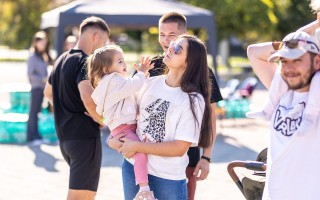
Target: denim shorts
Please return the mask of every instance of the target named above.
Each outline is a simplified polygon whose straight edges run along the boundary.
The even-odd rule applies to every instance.
[[[180,180],[171,180],[165,179],[151,175],[148,175],[150,190],[154,192],[154,196],[159,200],[187,200],[187,186],[186,179]],[[139,185],[135,185],[135,178],[133,165],[126,160],[124,159],[122,166],[122,178],[124,193],[125,200],[130,200],[134,199],[135,196],[139,190]]]

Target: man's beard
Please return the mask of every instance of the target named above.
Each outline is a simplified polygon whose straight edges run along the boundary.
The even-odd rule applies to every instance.
[[[287,81],[288,80],[284,78],[284,80],[287,84],[289,89],[294,90],[298,90],[303,88],[309,85],[310,85],[310,84],[315,73],[316,72],[313,66],[313,64],[312,62],[308,72],[305,75],[305,77],[300,77],[300,82],[296,84],[291,84]],[[304,81],[305,80],[307,81]]]

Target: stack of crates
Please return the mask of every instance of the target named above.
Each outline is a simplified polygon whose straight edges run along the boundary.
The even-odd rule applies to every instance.
[[[9,103],[7,107],[0,107],[0,143],[26,143],[26,135],[28,116],[30,106],[31,96],[30,89],[23,84],[19,84],[22,86],[18,88],[16,84],[14,87],[6,86],[11,88],[7,90],[1,90],[2,96],[5,93],[9,94]],[[43,138],[51,142],[57,142],[57,137],[55,131],[53,114],[49,112],[48,107],[48,103],[44,103],[42,107],[41,113],[39,113],[39,120],[38,124],[39,128],[39,131]]]
[[[224,111],[222,116],[219,117],[219,114],[218,117],[221,118],[246,118],[246,114],[250,109],[249,110],[250,103],[248,99],[244,98],[241,99],[225,100],[218,102],[218,106],[217,107]]]

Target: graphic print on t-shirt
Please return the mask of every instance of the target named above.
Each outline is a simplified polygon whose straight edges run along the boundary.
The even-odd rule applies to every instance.
[[[275,113],[274,121],[273,125],[275,130],[276,130],[282,134],[282,135],[286,136],[291,137],[298,128],[300,126],[305,106],[305,102],[300,102],[298,105],[293,108],[287,108],[283,106],[279,105]]]
[[[144,116],[144,121],[143,119],[142,123],[146,123],[146,126],[143,127],[145,127],[142,131],[143,141],[147,140],[151,142],[162,142],[164,141],[165,133],[165,122],[167,113],[170,103],[170,102],[160,99],[156,99],[156,100],[147,106],[144,110],[146,111],[147,115],[148,116]]]

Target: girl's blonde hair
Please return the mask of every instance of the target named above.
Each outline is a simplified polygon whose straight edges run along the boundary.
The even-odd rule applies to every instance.
[[[311,0],[310,6],[314,12],[315,13],[316,13],[320,12],[320,0]]]
[[[102,47],[94,51],[94,53],[88,57],[87,61],[88,71],[88,77],[93,88],[96,88],[99,82],[103,77],[106,74],[104,69],[105,67],[108,75],[108,68],[112,66],[113,62],[114,56],[117,52],[123,52],[121,48],[122,47],[120,47],[116,45],[109,45]]]

